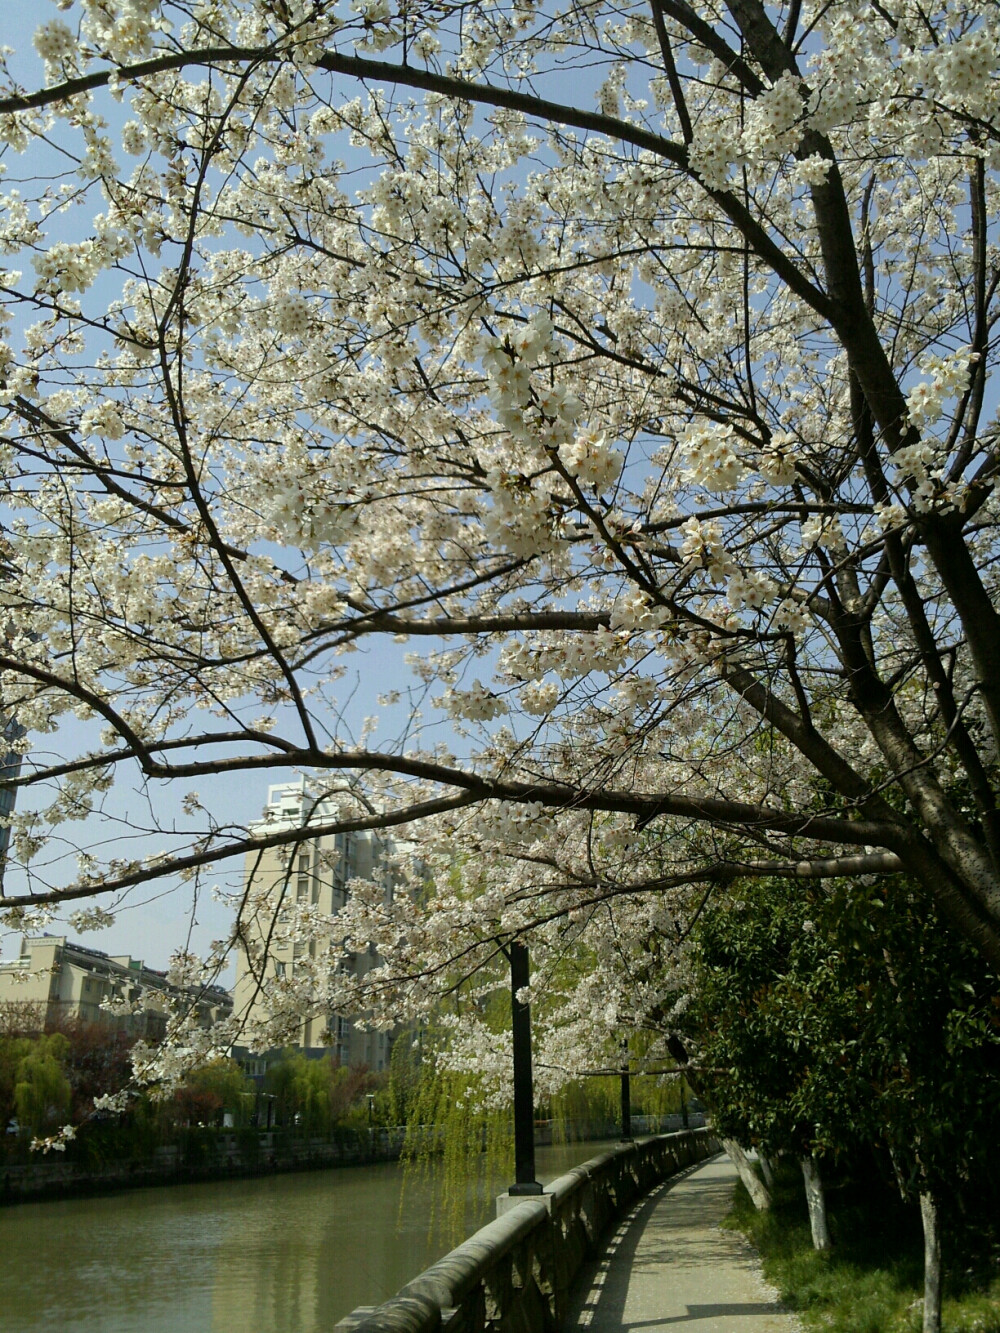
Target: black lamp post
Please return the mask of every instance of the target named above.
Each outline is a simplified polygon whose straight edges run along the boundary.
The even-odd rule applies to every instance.
[[[629,1058],[628,1043],[627,1039],[622,1039],[620,1044],[622,1053],[622,1063],[620,1076],[621,1092],[621,1142],[632,1142]]]
[[[535,1179],[533,1091],[529,1005],[520,1003],[517,997],[519,991],[529,984],[529,959],[527,946],[522,941],[512,940],[509,947],[509,956],[511,976],[514,1097],[515,1182],[508,1191],[510,1195],[540,1195],[543,1191],[542,1185]]]

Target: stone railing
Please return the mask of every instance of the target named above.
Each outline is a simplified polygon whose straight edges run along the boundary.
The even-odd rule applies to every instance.
[[[720,1144],[708,1128],[663,1135],[638,1144],[622,1145],[571,1170],[548,1186],[542,1196],[522,1198],[497,1218],[405,1286],[396,1296],[378,1307],[360,1307],[336,1325],[337,1333],[553,1333],[565,1317],[570,1289],[584,1261],[593,1256],[603,1231],[635,1200],[664,1179],[718,1152]]]

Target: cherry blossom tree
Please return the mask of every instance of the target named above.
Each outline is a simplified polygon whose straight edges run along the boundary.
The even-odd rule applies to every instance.
[[[76,924],[97,924],[125,891],[303,838],[302,828],[233,827],[190,799],[199,828],[186,845],[166,836],[141,860],[86,850],[65,874],[44,871],[46,853],[118,785],[163,783],[304,773],[313,801],[308,833],[392,829],[418,851],[413,896],[356,884],[339,936],[378,945],[387,1005],[415,1010],[530,928],[545,977],[569,951],[582,962],[545,1061],[555,1068],[657,1000],[651,956],[683,970],[684,936],[711,886],[744,876],[911,875],[990,961],[1000,961],[1000,828],[996,807],[1000,685],[995,402],[999,18],[993,5],[730,0],[471,4],[408,0],[60,0],[29,55],[8,55],[0,111],[5,158],[2,383],[4,508],[0,698],[26,730],[11,841],[6,917],[81,904]],[[346,730],[338,689],[359,650],[406,641],[413,681],[388,683],[428,702],[401,741]],[[321,949],[272,995],[274,1013],[350,999]],[[60,747],[74,715],[88,739],[55,763],[38,758],[39,735]],[[328,933],[332,926],[290,909],[281,930]]]

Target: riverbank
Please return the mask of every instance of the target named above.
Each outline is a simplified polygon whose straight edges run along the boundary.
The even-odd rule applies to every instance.
[[[224,1130],[200,1127],[187,1130],[177,1142],[152,1146],[141,1156],[122,1150],[110,1129],[103,1140],[99,1135],[71,1144],[67,1152],[0,1164],[0,1206],[109,1193],[130,1189],[232,1180],[285,1173],[397,1162],[402,1154],[406,1128],[339,1129],[324,1137],[310,1137],[288,1130]],[[536,1126],[536,1146],[543,1147],[561,1141],[598,1141],[616,1138],[619,1129],[613,1123],[575,1122],[565,1125],[546,1121]],[[681,1129],[681,1116],[633,1117],[633,1133],[642,1136]],[[703,1116],[691,1115],[691,1124],[703,1123]]]
[[[0,1182],[0,1206],[132,1189],[237,1179],[295,1171],[328,1169],[399,1161],[406,1133],[404,1127],[367,1130],[342,1130],[329,1137],[306,1138],[279,1130],[230,1132],[206,1129],[189,1132],[181,1142],[157,1146],[146,1156],[93,1161],[83,1154],[53,1154],[27,1162],[5,1164]]]

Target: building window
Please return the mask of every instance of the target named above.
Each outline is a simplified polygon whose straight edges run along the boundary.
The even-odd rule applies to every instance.
[[[296,896],[299,902],[304,902],[308,900],[310,883],[310,859],[308,853],[298,856]]]

